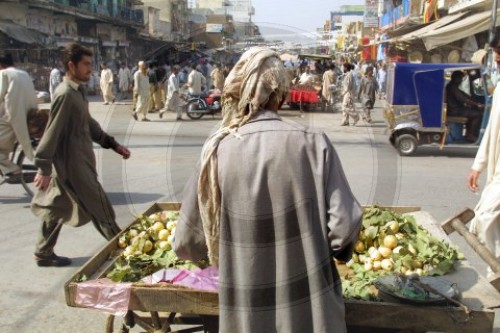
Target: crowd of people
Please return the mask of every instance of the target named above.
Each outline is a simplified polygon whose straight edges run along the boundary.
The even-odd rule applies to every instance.
[[[315,86],[319,87],[319,94],[325,103],[331,103],[334,99],[332,95],[337,94],[341,104],[343,116],[342,126],[348,126],[350,117],[354,120],[350,125],[356,125],[361,118],[368,123],[372,123],[371,112],[377,98],[385,100],[387,73],[387,65],[384,61],[374,62],[366,61],[362,60],[358,62],[341,57],[335,61],[333,60],[318,60],[314,62],[305,58],[295,65],[290,61],[285,61],[285,66],[289,69],[295,68],[292,78],[292,82],[303,89],[303,86]],[[361,105],[360,113],[357,109],[357,102]]]

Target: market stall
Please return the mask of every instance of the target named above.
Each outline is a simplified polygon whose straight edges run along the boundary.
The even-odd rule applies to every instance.
[[[304,85],[296,84],[290,88],[287,99],[287,102],[292,109],[307,110],[314,110],[319,107],[320,107],[319,88],[312,85]]]
[[[394,302],[346,299],[346,320],[350,331],[389,332],[428,332],[426,331],[488,333],[492,331],[494,319],[494,313],[492,309],[500,306],[500,295],[465,259],[455,264],[455,270],[443,277],[456,287],[460,295],[459,301],[460,306],[451,302],[438,303],[430,305],[418,304],[414,302]],[[183,332],[199,331],[203,325],[207,332],[217,332],[217,329],[208,327],[209,319],[218,314],[218,292],[193,289],[167,283],[149,284],[141,282],[130,284],[128,301],[125,305],[126,314],[122,331],[126,330],[127,325],[136,324],[150,332],[168,332],[177,313],[199,315],[201,326],[188,329]],[[87,262],[65,285],[66,303],[73,307],[87,307],[76,301],[79,297],[79,287],[86,282],[98,281],[105,276],[115,264],[117,257],[125,250],[118,244],[128,230],[124,230],[112,240],[96,255]],[[414,207],[391,207],[392,210],[410,214],[419,224],[427,229],[434,237],[450,241],[430,214],[420,211]],[[156,203],[143,214],[147,216],[160,211],[180,209],[178,203]],[[111,314],[105,332],[113,332],[113,322],[117,322]],[[348,268],[344,265],[339,265],[339,269],[342,273]],[[113,290],[119,290],[122,283],[116,283]]]

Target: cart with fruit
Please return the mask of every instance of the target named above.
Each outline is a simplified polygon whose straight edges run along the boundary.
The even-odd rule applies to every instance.
[[[363,226],[352,260],[346,263],[337,263],[343,281],[346,309],[346,321],[351,332],[492,332],[494,316],[492,309],[500,306],[500,298],[497,290],[478,274],[452,245],[431,215],[414,207],[365,207]],[[142,277],[164,267],[183,267],[190,268],[206,264],[179,261],[170,249],[171,237],[175,230],[175,213],[180,207],[178,203],[156,203],[126,229],[109,242],[103,250],[88,261],[65,285],[66,301],[69,306],[86,307],[77,302],[78,288],[85,280],[96,280],[107,277],[119,282],[132,282],[126,313],[119,332],[128,332],[129,327],[137,325],[149,332],[169,332],[180,317],[187,318],[191,315],[198,317],[197,325],[178,332],[217,332],[217,328],[209,327],[218,312],[218,294],[214,291],[199,290],[167,283],[146,284],[141,281]],[[109,315],[105,332],[118,332],[115,328],[118,321],[115,316]],[[403,282],[399,289],[390,285],[394,281]]]

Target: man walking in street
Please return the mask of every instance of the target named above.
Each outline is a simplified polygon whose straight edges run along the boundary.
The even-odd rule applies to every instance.
[[[116,223],[114,210],[98,179],[93,143],[97,143],[104,148],[110,148],[127,160],[130,156],[130,151],[115,141],[113,137],[104,132],[97,121],[90,116],[84,84],[91,78],[93,51],[74,42],[65,47],[63,61],[66,71],[66,76],[55,92],[55,98],[52,104],[46,131],[37,148],[34,161],[39,170],[35,178],[35,185],[38,190],[32,202],[32,212],[43,220],[35,250],[35,260],[38,266],[66,266],[72,262],[69,258],[58,256],[53,252],[63,223],[77,228],[91,221],[97,229],[108,241],[121,231]]]
[[[120,95],[119,100],[127,99],[128,97],[128,92],[130,88],[131,84],[131,75],[130,71],[125,62],[123,62],[120,69],[118,73],[119,87]]]
[[[56,66],[51,70],[49,78],[49,88],[50,100],[53,101],[55,89],[56,89],[58,85],[62,82],[62,78],[63,76],[61,72],[60,66]]]
[[[361,79],[359,84],[357,97],[360,101],[362,105],[363,111],[363,120],[368,123],[372,123],[371,112],[374,106],[376,98],[376,94],[378,90],[378,84],[374,77],[373,72],[374,70],[372,66],[368,66],[365,70],[364,75]]]
[[[212,80],[213,86],[217,89],[222,92],[224,83],[224,75],[222,71],[222,70],[218,64],[216,64],[215,63],[214,68],[210,74]]]
[[[101,66],[100,86],[102,95],[104,100],[104,105],[107,105],[111,103],[114,103],[115,99],[115,97],[112,90],[113,84],[113,72],[107,67],[106,63],[102,63]]]
[[[33,151],[29,134],[27,120],[28,112],[37,108],[36,92],[31,78],[26,71],[15,68],[11,54],[6,54],[0,58],[0,103],[4,108],[4,114],[0,116],[0,168],[8,183],[18,183],[21,181],[22,169],[10,160],[9,156],[13,149],[16,141],[19,143],[25,154],[28,159],[33,160]]]
[[[349,126],[349,118],[353,118],[353,127],[359,122],[360,117],[355,108],[354,98],[356,91],[356,85],[353,70],[354,66],[349,63],[343,63],[343,71],[344,75],[341,94],[342,98],[342,110],[343,120],[340,126]]]
[[[150,121],[147,117],[148,112],[150,105],[151,94],[150,87],[150,83],[148,75],[148,65],[143,61],[139,61],[138,66],[138,70],[134,75],[134,96],[137,96],[137,101],[135,109],[133,111],[133,119],[138,120],[137,113],[142,115],[141,121]]]
[[[159,110],[163,107],[161,100],[161,95],[159,87],[160,83],[158,79],[157,70],[157,65],[156,61],[152,61],[149,65],[149,69],[147,73],[149,80],[150,95],[149,108],[149,112],[155,112]]]
[[[172,73],[168,80],[168,88],[166,104],[164,109],[159,112],[159,116],[160,120],[163,116],[163,113],[168,110],[176,112],[176,120],[182,120],[182,111],[179,106],[179,85],[178,74],[180,70],[179,65],[174,65],[172,69]]]
[[[322,82],[323,80],[322,89],[322,95],[324,99],[328,106],[332,108],[334,107],[334,97],[336,86],[337,76],[334,70],[335,70],[335,66],[332,62],[328,67],[328,71],[327,69],[323,74]]]

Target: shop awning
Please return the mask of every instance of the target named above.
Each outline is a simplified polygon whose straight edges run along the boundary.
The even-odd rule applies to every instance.
[[[8,20],[0,20],[0,31],[6,34],[12,38],[23,43],[30,44],[39,44],[44,45],[45,43],[46,35],[38,31],[32,30]]]
[[[491,24],[491,10],[482,12],[468,16],[456,22],[447,25],[435,30],[430,31],[422,35],[421,37],[427,50],[431,50],[440,46],[448,44],[453,42],[476,34],[488,30]],[[496,26],[500,26],[500,20],[497,19]],[[500,13],[500,9],[497,13]]]
[[[395,37],[385,41],[391,43],[404,42],[408,42],[417,39],[421,38],[421,36],[427,33],[435,30],[446,25],[451,23],[455,21],[466,14],[466,12],[461,12],[463,13],[459,13],[445,16],[421,28],[401,36]]]

